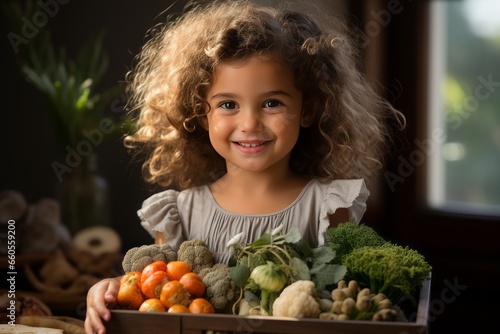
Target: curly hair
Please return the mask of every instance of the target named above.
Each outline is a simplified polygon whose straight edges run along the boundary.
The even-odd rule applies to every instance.
[[[207,132],[202,125],[208,111],[205,96],[217,63],[226,60],[245,60],[256,54],[269,54],[277,56],[289,66],[294,74],[296,87],[302,92],[304,105],[303,116],[309,123],[307,127],[301,127],[299,138],[291,153],[290,166],[296,173],[324,180],[360,178],[369,179],[374,170],[380,167],[389,137],[389,129],[385,118],[394,117],[404,123],[403,116],[375,92],[357,66],[359,58],[358,50],[346,27],[338,22],[329,22],[327,29],[321,29],[308,15],[288,10],[258,6],[248,1],[216,1],[204,6],[193,6],[181,16],[158,27],[139,53],[134,69],[127,74],[129,105],[137,120],[137,130],[123,140],[128,148],[146,154],[142,169],[145,181],[165,187],[174,184],[184,188],[212,183],[226,172],[225,160],[212,148]]]

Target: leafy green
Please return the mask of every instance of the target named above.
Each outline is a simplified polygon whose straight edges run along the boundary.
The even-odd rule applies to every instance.
[[[273,263],[286,279],[285,287],[299,280],[310,280],[315,283],[316,289],[321,290],[328,286],[336,283],[343,278],[346,272],[345,266],[332,263],[336,253],[327,246],[313,248],[302,238],[298,229],[292,229],[285,234],[281,233],[282,228],[277,228],[274,232],[264,234],[250,244],[241,244],[239,235],[233,238],[227,245],[234,248],[233,257],[230,261],[230,276],[234,283],[245,291],[250,290],[266,302],[260,307],[265,311],[273,310],[270,304],[282,290],[275,292],[265,291],[250,278],[255,268],[268,263]]]
[[[295,281],[296,280],[311,280],[311,274],[309,268],[305,262],[299,258],[295,257],[293,257],[291,261],[291,265],[297,270],[293,277]]]
[[[230,277],[237,287],[243,288],[247,282],[251,272],[248,266],[242,265],[238,265],[234,267],[231,267],[230,273]]]
[[[326,230],[325,236],[327,245],[337,254],[332,263],[344,265],[347,270],[344,280],[356,280],[360,286],[369,288],[374,293],[383,293],[395,304],[404,296],[415,292],[417,287],[421,286],[424,280],[429,278],[431,267],[422,254],[415,250],[397,245],[384,239],[372,228],[366,225],[347,222]]]
[[[312,255],[312,263],[313,267],[319,265],[331,262],[335,258],[336,254],[336,253],[329,248],[327,247],[321,247],[319,248],[315,248],[311,249]]]
[[[321,290],[332,284],[332,282],[335,283],[343,279],[347,271],[346,267],[344,265],[328,264],[322,264],[311,268],[310,272],[313,278],[313,281],[318,289]]]
[[[325,235],[326,243],[332,250],[336,252],[336,257],[333,263],[341,264],[345,255],[346,255],[358,248],[366,246],[378,246],[383,245],[386,241],[372,228],[363,224],[357,224],[352,222],[340,223],[337,227],[328,228]]]
[[[430,278],[431,265],[426,260],[422,254],[408,247],[404,247],[388,242],[380,246],[368,246],[357,248],[344,257],[343,263],[347,269],[346,277],[356,280],[360,286],[370,288],[373,294],[383,293],[395,304],[404,296],[415,292],[416,288],[420,287],[424,281]]]

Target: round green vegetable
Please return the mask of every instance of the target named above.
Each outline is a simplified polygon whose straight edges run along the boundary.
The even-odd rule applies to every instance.
[[[259,286],[261,290],[266,290],[269,292],[277,292],[283,289],[287,279],[283,272],[278,266],[271,262],[267,262],[266,264],[258,266],[251,272],[250,278]]]
[[[273,315],[272,306],[278,294],[284,287],[287,281],[287,277],[279,267],[272,262],[268,261],[266,264],[260,265],[254,268],[250,275],[250,280],[259,287],[261,293],[260,304],[263,314]]]

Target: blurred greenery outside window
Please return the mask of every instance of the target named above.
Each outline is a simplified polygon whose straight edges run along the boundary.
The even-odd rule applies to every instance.
[[[500,15],[500,0],[462,0],[460,1],[432,1],[430,7],[430,58],[428,90],[429,94],[429,120],[426,147],[431,158],[428,159],[427,194],[428,203],[431,207],[448,211],[499,216],[500,212]]]

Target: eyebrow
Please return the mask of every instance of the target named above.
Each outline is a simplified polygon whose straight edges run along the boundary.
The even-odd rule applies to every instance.
[[[279,95],[288,97],[292,97],[293,96],[289,93],[285,91],[281,90],[273,90],[275,91],[270,91],[265,93],[260,96],[264,97],[267,97]],[[227,92],[222,92],[214,95],[209,99],[212,100],[217,99],[232,98],[236,98],[240,97],[236,94],[231,93]]]

